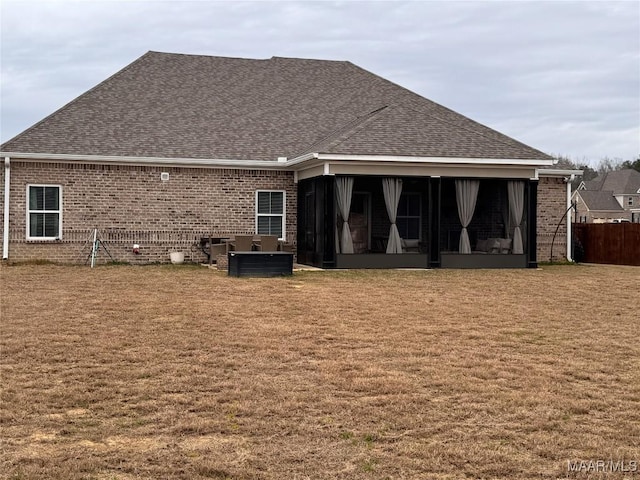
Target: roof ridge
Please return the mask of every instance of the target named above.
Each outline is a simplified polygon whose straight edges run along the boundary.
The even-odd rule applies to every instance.
[[[73,99],[25,130],[4,142],[0,145],[0,149],[4,151],[4,146],[11,142],[15,141],[19,139],[35,129],[48,120],[53,117],[69,108],[111,80],[127,71],[144,58],[153,54],[162,52],[148,51],[137,59],[122,68],[107,78]]]
[[[270,61],[270,58],[248,58],[244,57],[224,56],[218,55],[196,54],[192,53],[170,52],[152,51],[148,51],[148,53],[159,55],[163,55],[175,57],[184,57],[216,59],[235,60],[241,60],[247,62],[263,62]]]
[[[335,129],[325,136],[310,145],[301,152],[295,155],[296,157],[303,154],[312,152],[317,147],[322,146],[325,148],[329,148],[340,144],[362,129],[370,120],[389,107],[387,105],[377,108],[361,116],[357,117],[353,120]],[[333,138],[330,142],[329,140]]]
[[[351,64],[351,62],[344,60],[321,59],[297,57],[289,57],[274,55],[269,58],[253,58],[229,56],[199,54],[175,52],[166,52],[150,50],[146,53],[171,56],[193,57],[217,59],[240,60],[249,62],[254,61],[265,62],[283,60],[291,60],[296,61],[298,60],[312,62],[339,63]]]
[[[286,57],[274,55],[268,60],[291,60],[295,61],[298,60],[314,62],[340,63],[351,64],[351,62],[344,60],[322,59],[313,58],[293,57]]]

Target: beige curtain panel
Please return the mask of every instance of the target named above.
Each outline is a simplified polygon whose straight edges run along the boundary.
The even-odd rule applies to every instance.
[[[398,207],[402,190],[402,180],[397,178],[383,178],[382,180],[385,203],[387,211],[391,224],[386,253],[389,254],[403,253],[401,238],[396,223]]]
[[[459,253],[464,254],[471,254],[471,248],[467,228],[472,219],[475,209],[479,187],[479,180],[465,180],[455,180],[457,207],[462,229],[459,244]]]
[[[342,254],[351,254],[354,252],[352,239],[350,229],[348,222],[354,181],[353,177],[335,177],[336,191],[336,197],[338,209],[343,220],[342,233],[340,239],[340,249]]]
[[[524,192],[525,184],[521,181],[509,181],[507,185],[509,202],[510,219],[514,226],[513,243],[513,254],[523,254],[523,243],[520,226],[522,222],[524,203]]]

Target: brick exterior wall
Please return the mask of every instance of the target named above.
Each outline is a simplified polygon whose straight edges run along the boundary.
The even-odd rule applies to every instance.
[[[566,184],[561,177],[544,177],[540,176],[538,188],[537,223],[537,262],[546,262],[550,260],[552,239],[557,226],[566,210]],[[566,238],[567,234],[566,219],[562,221],[553,245],[553,261],[559,261],[566,260]]]
[[[297,196],[292,173],[283,171],[135,166],[125,166],[11,161],[10,235],[9,261],[47,260],[64,263],[85,263],[90,251],[89,239],[93,228],[98,228],[106,246],[115,260],[135,264],[169,261],[169,251],[181,251],[185,253],[185,261],[203,262],[207,257],[195,246],[204,235],[255,233],[255,190],[284,190],[286,194],[286,241],[295,244]],[[26,241],[26,197],[28,184],[49,184],[62,186],[63,216],[62,239],[58,241]],[[109,259],[104,251],[99,251],[99,262],[105,262]],[[133,243],[140,244],[140,255],[133,254]],[[169,172],[169,181],[161,181],[161,172]]]
[[[297,188],[293,180],[293,173],[286,171],[101,165],[11,161],[10,236],[9,261],[48,260],[63,263],[85,263],[90,253],[90,240],[93,227],[98,229],[114,260],[136,264],[169,262],[169,251],[183,251],[187,262],[202,262],[207,259],[197,246],[201,237],[211,235],[225,235],[255,233],[255,190],[284,190],[286,194],[286,239],[288,243],[296,244]],[[26,197],[28,184],[47,184],[63,186],[63,227],[61,241],[26,241]],[[566,185],[561,178],[541,177],[538,185],[537,234],[537,261],[548,261],[554,232],[566,208]],[[554,261],[566,259],[566,222],[562,221],[554,246]],[[388,234],[388,224],[377,225],[374,214],[374,233]],[[0,201],[4,202],[4,167],[0,171]],[[110,259],[104,251],[99,251],[98,261],[103,263]],[[140,255],[133,254],[133,243],[140,244]],[[161,181],[160,172],[169,172],[169,181]],[[0,228],[2,228],[3,204],[0,208]],[[373,209],[383,209],[384,205],[378,202]]]

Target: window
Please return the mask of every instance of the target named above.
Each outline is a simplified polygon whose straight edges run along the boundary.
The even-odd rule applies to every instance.
[[[421,198],[419,193],[405,193],[401,195],[397,213],[396,221],[400,236],[403,239],[420,239],[421,235]]]
[[[628,198],[628,206],[633,206],[633,198],[634,197],[630,196]]]
[[[256,233],[260,235],[277,235],[279,239],[284,240],[285,232],[285,191],[256,191]]]
[[[27,185],[27,200],[28,204],[27,217],[27,239],[49,240],[53,240],[61,238],[62,215],[62,187],[53,185]]]

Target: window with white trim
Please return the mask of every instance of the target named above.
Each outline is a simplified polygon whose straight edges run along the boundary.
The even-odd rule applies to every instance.
[[[629,206],[633,206],[633,198],[634,197],[630,196],[628,197],[628,201],[627,205]]]
[[[400,198],[396,219],[396,224],[401,238],[417,240],[421,239],[421,197],[420,193],[403,193]]]
[[[27,239],[38,240],[55,240],[61,238],[62,226],[62,187],[58,185],[27,185],[27,206],[26,235]]]
[[[285,240],[285,192],[272,190],[260,190],[256,192],[256,233],[259,235],[277,235],[280,240]]]

